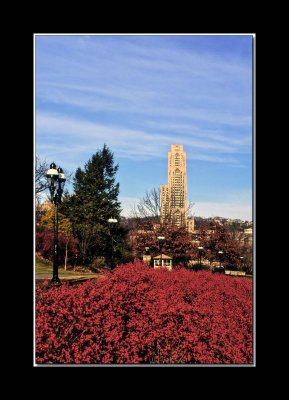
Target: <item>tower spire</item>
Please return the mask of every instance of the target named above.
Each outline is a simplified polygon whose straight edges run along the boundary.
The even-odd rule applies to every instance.
[[[187,188],[186,165],[186,153],[183,149],[183,144],[172,144],[171,149],[168,153],[168,185],[161,185],[160,189],[161,199],[161,220],[168,220],[178,226],[186,225],[187,217]]]

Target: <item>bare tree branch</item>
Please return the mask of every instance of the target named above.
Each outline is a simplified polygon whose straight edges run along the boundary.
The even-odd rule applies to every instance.
[[[154,217],[159,218],[160,214],[160,193],[158,189],[154,188],[149,191],[146,191],[145,196],[141,198],[139,203],[137,207],[139,214],[143,217]]]
[[[131,212],[131,218],[152,218],[157,221],[159,221],[161,212],[160,197],[160,192],[158,188],[154,188],[149,191],[145,191],[145,196],[139,200],[139,202],[136,207],[133,208]],[[176,213],[179,211],[174,209],[173,209],[168,202],[166,210],[166,215],[162,215],[162,222],[172,222]],[[192,218],[192,210],[195,204],[196,203],[189,202],[187,209],[185,211],[185,216],[191,218]]]
[[[49,170],[49,165],[46,159],[42,160],[41,159],[38,155],[36,155],[35,172],[35,191],[36,201],[39,202],[40,200],[40,194],[46,190],[47,188],[48,190],[48,185],[46,175],[48,168]],[[66,180],[69,184],[72,181],[73,173],[68,171],[65,169],[63,169],[64,175],[65,173]],[[48,194],[48,199],[50,199],[50,197]]]
[[[46,173],[48,169],[48,164],[46,160],[41,160],[39,156],[36,156],[35,176],[35,192],[36,196],[40,193],[47,189],[48,187],[46,176]]]

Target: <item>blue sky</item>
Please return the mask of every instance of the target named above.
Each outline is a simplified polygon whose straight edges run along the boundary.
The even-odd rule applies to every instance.
[[[187,154],[187,171],[188,199],[194,203],[193,212],[197,216],[219,216],[252,220],[252,36],[197,36],[187,35],[151,36],[95,35],[63,36],[35,35],[36,118],[35,149],[36,154],[71,171],[83,166],[93,154],[106,143],[114,153],[119,169],[117,176],[120,186],[120,198],[123,208],[123,215],[129,215],[131,208],[146,191],[167,183],[167,154],[172,143],[182,143]]]

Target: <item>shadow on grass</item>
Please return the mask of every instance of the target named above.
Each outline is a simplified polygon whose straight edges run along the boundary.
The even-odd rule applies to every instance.
[[[84,277],[80,278],[64,279],[60,280],[60,285],[64,283],[69,284],[67,285],[72,285],[85,282],[85,281],[92,280],[90,281],[95,280],[96,282],[98,278]],[[49,286],[54,284],[51,283],[51,280],[46,278],[42,278],[44,279],[36,279],[36,285],[40,285],[40,286],[44,284],[44,282],[47,282],[48,280]]]

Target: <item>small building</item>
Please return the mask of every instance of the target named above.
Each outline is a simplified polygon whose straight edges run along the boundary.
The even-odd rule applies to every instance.
[[[170,257],[164,254],[162,254],[153,258],[154,264],[154,268],[165,267],[169,269],[170,271],[172,268],[172,257]]]

